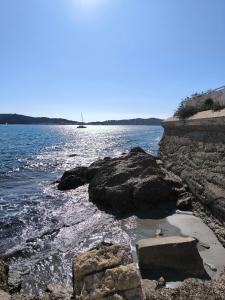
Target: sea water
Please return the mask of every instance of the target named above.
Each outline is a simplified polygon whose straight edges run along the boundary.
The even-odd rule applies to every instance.
[[[2,125],[0,129],[0,255],[6,258],[11,270],[20,272],[23,276],[23,292],[39,292],[45,288],[47,283],[54,281],[59,282],[71,283],[71,261],[74,251],[83,251],[102,241],[127,242],[146,235],[150,232],[135,216],[124,219],[116,219],[111,215],[107,214],[88,201],[88,186],[84,186],[72,191],[64,192],[59,192],[53,182],[61,176],[65,170],[81,165],[87,166],[94,161],[105,156],[116,157],[136,146],[140,146],[149,153],[156,155],[163,130],[161,126],[89,126],[85,129],[78,129],[73,126]]]

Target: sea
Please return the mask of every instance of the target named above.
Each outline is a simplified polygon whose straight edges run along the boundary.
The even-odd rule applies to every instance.
[[[133,147],[139,146],[152,155],[157,155],[158,145],[163,133],[163,128],[159,126],[89,126],[85,129],[79,129],[74,126],[17,125],[0,125],[0,256],[7,260],[11,272],[19,272],[23,278],[22,291],[28,293],[41,293],[49,282],[62,282],[71,285],[71,264],[73,253],[79,251],[84,251],[103,241],[108,242],[119,242],[133,243],[139,238],[154,235],[135,215],[120,220],[100,210],[88,200],[88,185],[83,186],[77,189],[66,192],[58,191],[54,182],[61,177],[64,171],[81,165],[87,166],[98,159],[108,156],[113,157],[120,156],[123,152],[127,152]]]

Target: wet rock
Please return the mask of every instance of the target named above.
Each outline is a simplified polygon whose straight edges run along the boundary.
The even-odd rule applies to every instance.
[[[60,190],[64,190],[75,189],[80,186],[85,184],[88,182],[87,175],[87,167],[77,167],[77,168],[67,171],[64,173],[58,185],[58,189]]]
[[[73,158],[73,157],[77,157],[79,155],[77,154],[72,154],[68,155],[68,157]]]
[[[6,292],[2,290],[0,290],[0,299],[3,300],[11,300],[11,295]]]
[[[216,272],[217,270],[217,268],[213,265],[209,263],[205,262],[205,265],[209,267],[212,271]]]
[[[204,276],[206,273],[203,264],[202,260],[197,249],[196,240],[191,237],[184,237],[174,236],[172,237],[151,238],[138,241],[136,245],[139,261],[139,265],[142,270],[147,270],[154,276],[165,276],[172,272],[182,275],[186,276]]]
[[[146,210],[145,207],[154,206],[162,202],[176,199],[180,193],[185,191],[181,181],[178,177],[162,168],[157,162],[156,158],[149,154],[139,147],[131,149],[129,153],[118,158],[108,158],[96,161],[88,167],[78,167],[64,173],[58,186],[60,190],[74,189],[84,184],[89,183],[89,199],[98,206],[106,210],[121,214],[131,212],[138,209]]]
[[[8,291],[8,276],[9,268],[7,264],[2,260],[0,258],[0,289],[4,291]]]
[[[210,249],[210,245],[207,244],[202,242],[199,242],[199,245],[204,248],[206,249]]]
[[[146,206],[154,206],[164,201],[168,201],[174,199],[176,196],[175,188],[182,186],[182,183],[163,169],[159,167],[154,157],[146,153],[142,150],[134,148],[130,152],[130,153],[124,156],[107,161],[98,171],[90,182],[89,189],[89,197],[91,201],[104,209],[120,213],[125,213],[140,209],[145,209]]]
[[[133,299],[135,300],[142,299],[142,294],[140,282],[140,278],[136,266],[133,262],[129,245],[120,245],[104,244],[99,246],[84,253],[75,253],[73,261],[74,297],[79,300],[90,299]]]
[[[12,294],[13,293],[15,293],[20,292],[22,283],[22,277],[20,273],[18,272],[9,272],[8,285],[9,292]]]
[[[176,204],[177,209],[184,210],[190,210],[192,207],[192,200],[190,196],[185,196],[187,197],[184,197],[180,199],[179,198]]]
[[[47,289],[46,291],[49,297],[49,300],[69,300],[71,299],[73,294],[73,290],[72,287],[60,284],[54,283],[47,285]],[[45,296],[47,296],[46,294]]]

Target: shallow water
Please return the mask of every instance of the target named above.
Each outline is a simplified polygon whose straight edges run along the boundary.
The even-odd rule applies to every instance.
[[[52,281],[71,282],[71,258],[74,251],[87,249],[100,241],[130,242],[134,245],[135,240],[145,237],[154,236],[155,227],[146,226],[148,221],[144,218],[131,217],[121,220],[117,220],[112,216],[101,211],[88,201],[87,185],[74,191],[64,192],[59,192],[51,182],[61,176],[64,170],[80,165],[88,165],[100,157],[111,156],[117,156],[135,146],[140,146],[150,153],[156,155],[163,130],[160,126],[90,126],[86,129],[78,129],[74,126],[49,126],[12,125],[8,126],[0,126],[0,255],[8,258],[11,269],[20,271],[24,275],[23,292],[38,292],[45,288],[47,283]],[[169,225],[164,222],[165,228]],[[172,224],[170,228],[175,228]]]

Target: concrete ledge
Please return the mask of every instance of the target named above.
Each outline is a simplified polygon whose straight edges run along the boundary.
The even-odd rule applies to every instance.
[[[188,237],[172,236],[174,237],[151,238],[138,241],[136,245],[138,254],[139,260],[140,269],[148,270],[153,273],[156,272],[161,275],[165,275],[169,272],[172,271],[180,273],[184,275],[195,276],[203,276],[205,273],[205,271],[202,260],[197,249],[196,241],[193,237]]]

